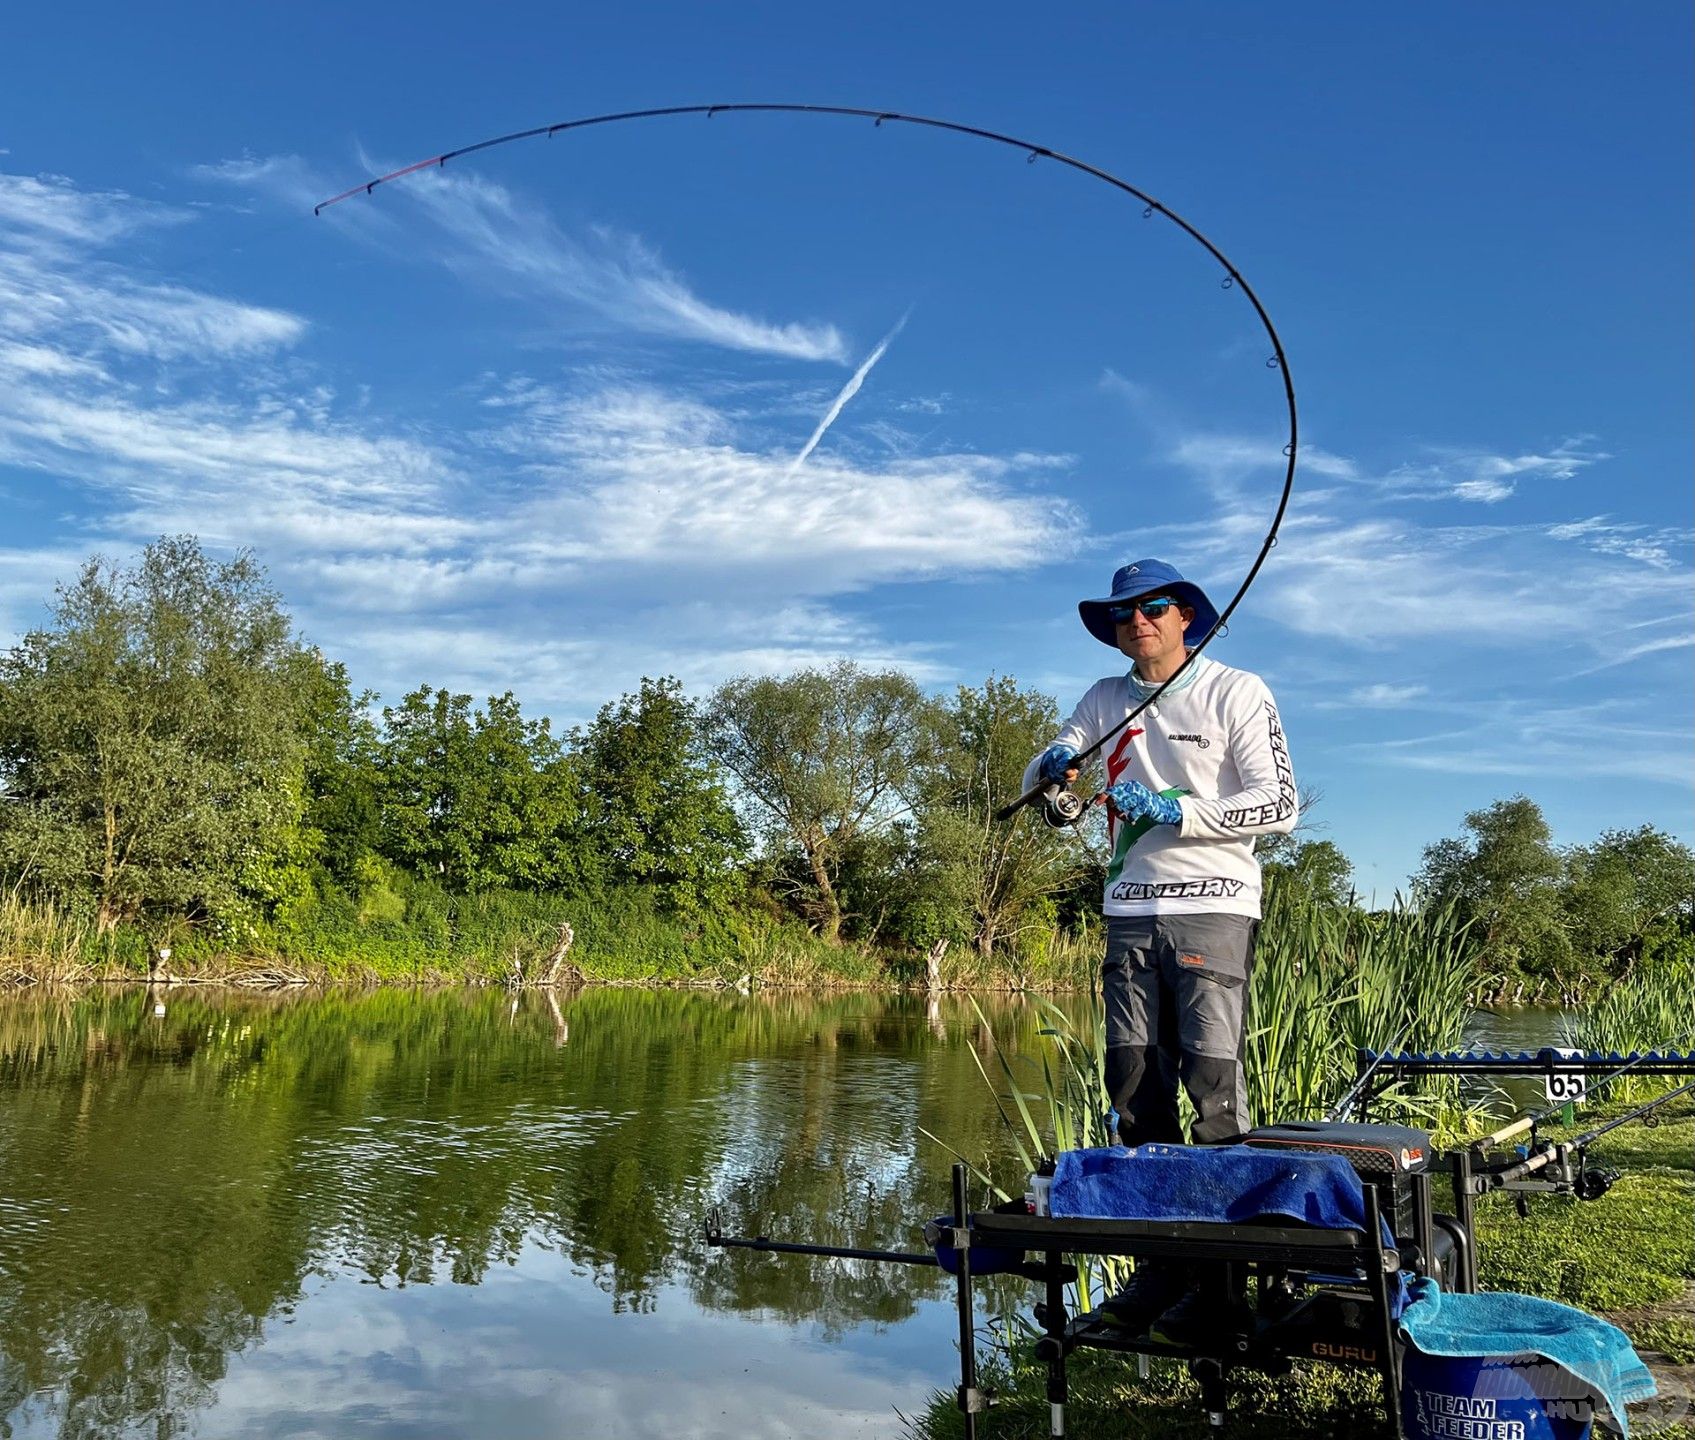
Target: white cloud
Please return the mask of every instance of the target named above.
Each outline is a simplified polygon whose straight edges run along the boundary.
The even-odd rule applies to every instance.
[[[215,544],[286,543],[388,548],[443,543],[461,526],[440,512],[452,471],[431,447],[402,437],[364,434],[332,421],[333,397],[321,384],[283,388],[259,362],[305,337],[306,325],[298,316],[139,276],[101,253],[115,239],[175,214],[116,193],[87,195],[70,184],[0,177],[0,442],[0,462],[89,484],[111,494],[119,509],[106,520],[120,536],[189,529]],[[240,398],[182,398],[190,376],[203,387]]]
[[[1347,703],[1353,706],[1378,709],[1395,709],[1405,707],[1430,693],[1428,687],[1421,684],[1408,684],[1400,685],[1380,682],[1356,688],[1348,694]]]
[[[73,376],[100,377],[104,375],[102,367],[86,359],[68,354],[48,346],[0,341],[0,371],[15,377],[68,377]]]
[[[58,387],[20,387],[0,400],[0,459],[73,476],[119,492],[134,506],[137,520],[166,528],[184,518],[218,541],[221,522],[245,524],[269,511],[295,511],[306,524],[314,507],[341,505],[350,524],[374,519],[404,527],[406,518],[397,505],[425,506],[439,494],[446,467],[428,448],[392,436],[370,439],[351,431],[322,429],[295,416],[251,417],[248,409],[209,403],[145,406],[108,394],[74,397]],[[392,530],[379,538],[385,546],[398,538]],[[451,532],[457,523],[436,517]]]
[[[0,333],[13,353],[14,366],[33,358],[36,373],[84,371],[97,355],[128,355],[167,359],[207,359],[265,352],[297,342],[307,329],[301,317],[143,278],[100,258],[99,249],[127,231],[119,196],[100,196],[96,208],[81,204],[76,192],[55,186],[30,192],[28,206],[5,206],[6,189],[0,184]]]
[[[349,233],[409,257],[426,255],[472,283],[522,298],[529,306],[548,300],[591,313],[621,329],[802,360],[846,363],[847,343],[833,324],[770,321],[705,301],[643,240],[602,225],[579,236],[562,231],[544,212],[502,186],[471,172],[424,171],[386,193],[419,222],[400,227],[375,206],[339,207],[324,214]],[[311,182],[304,166],[295,157],[248,158],[199,168],[199,177],[264,190],[304,210]]]
[[[1688,590],[1688,575],[1623,567],[1599,557],[1555,565],[1534,533],[1519,528],[1421,525],[1394,518],[1347,519],[1322,514],[1297,525],[1267,575],[1267,602],[1284,625],[1300,633],[1365,644],[1453,642],[1485,648],[1513,647],[1527,642],[1543,647],[1605,652],[1614,642],[1615,625],[1572,604],[1573,595],[1611,590],[1624,613],[1676,603]]]
[[[519,533],[562,537],[548,548],[576,559],[591,556],[602,569],[659,565],[675,573],[735,571],[740,585],[778,592],[837,593],[892,579],[1024,569],[1071,548],[1078,529],[1078,517],[1064,502],[1015,488],[1024,475],[1044,469],[1048,457],[944,455],[892,460],[876,468],[816,457],[802,476],[793,477],[787,457],[740,446],[732,419],[704,404],[646,387],[576,394],[534,391],[528,408],[492,438],[505,449],[532,459],[552,492],[525,505]]]
[[[595,361],[552,385],[486,376],[456,401],[488,421],[468,428],[446,419],[407,426],[351,411],[314,373],[309,353],[279,366],[268,352],[310,338],[304,320],[138,276],[95,254],[102,236],[124,233],[123,196],[105,196],[80,219],[76,191],[27,191],[33,213],[62,207],[53,247],[3,235],[14,284],[0,304],[0,463],[86,488],[99,503],[80,512],[89,547],[123,555],[161,533],[193,532],[214,548],[255,547],[313,640],[349,660],[363,680],[392,695],[425,679],[481,691],[517,688],[534,707],[574,713],[650,674],[673,673],[702,689],[739,670],[784,670],[848,656],[936,680],[949,678],[922,645],[899,644],[844,613],[834,599],[880,583],[1025,570],[1075,547],[1080,517],[1045,490],[1070,457],[1042,454],[926,453],[915,444],[872,464],[858,457],[857,430],[792,476],[795,421],[830,402],[814,385],[712,376],[697,391],[632,381]],[[16,623],[76,566],[59,546],[46,566],[19,561]],[[276,186],[305,184],[296,167],[242,162],[233,176]]]
[[[1634,780],[1682,786],[1695,785],[1695,775],[1688,763],[1688,734],[1683,730],[1643,723],[1636,700],[1619,695],[1586,705],[1548,706],[1527,698],[1449,700],[1431,712],[1463,720],[1462,725],[1408,738],[1372,738],[1350,747],[1366,762],[1447,774],[1540,778],[1558,775],[1565,783]]]
[[[196,178],[226,185],[255,189],[271,195],[304,214],[310,212],[316,203],[324,198],[322,183],[300,157],[291,155],[260,157],[246,155],[213,164],[204,164],[192,167],[190,174]]]
[[[1621,615],[1677,607],[1687,613],[1691,574],[1669,554],[1646,556],[1611,541],[1641,537],[1637,528],[1583,520],[1566,527],[1507,523],[1480,525],[1433,522],[1425,504],[1398,512],[1397,501],[1429,499],[1396,483],[1341,484],[1317,491],[1299,484],[1275,550],[1250,602],[1297,634],[1354,645],[1382,647],[1411,643],[1503,649],[1530,644],[1605,656],[1614,643],[1614,627],[1572,607],[1572,595],[1601,591],[1615,596]],[[1173,523],[1188,551],[1221,561],[1240,556],[1267,525],[1283,458],[1278,446],[1235,436],[1202,434],[1172,440],[1168,457],[1199,482],[1214,512],[1203,523]],[[1363,475],[1350,461],[1326,455],[1313,467],[1303,445],[1300,464],[1339,481]],[[1564,446],[1558,466],[1598,462],[1602,455]],[[1557,462],[1528,456],[1515,473],[1533,473]],[[1581,539],[1589,553],[1573,557],[1566,542]]]
[[[27,631],[44,623],[56,586],[73,581],[87,557],[82,549],[56,545],[34,549],[0,548],[0,649],[11,646]]]
[[[79,189],[68,177],[49,175],[35,177],[0,173],[0,227],[27,236],[31,243],[101,245],[150,225],[179,223],[186,217],[165,207],[141,201],[121,192],[102,192]]]
[[[544,706],[631,689],[642,673],[673,673],[702,688],[738,671],[785,670],[847,656],[906,669],[920,679],[945,678],[923,653],[848,622],[819,601],[882,582],[1025,569],[1072,546],[1079,521],[1064,503],[1019,489],[1022,476],[1044,473],[1043,457],[931,456],[869,468],[816,457],[801,479],[789,480],[787,455],[740,446],[736,419],[700,401],[648,388],[577,392],[532,388],[498,408],[503,423],[452,452],[410,439],[361,434],[291,414],[264,421],[213,405],[141,407],[106,395],[81,400],[25,389],[0,414],[0,455],[101,486],[117,502],[106,523],[137,543],[159,533],[189,531],[218,546],[254,545],[279,578],[312,638],[350,659],[366,680],[391,694],[425,676],[478,690],[515,688]]]
[[[1592,674],[1636,661],[1652,654],[1681,649],[1695,647],[1695,632],[1659,638],[1627,647],[1599,664],[1577,672],[1579,676]]]
[[[1525,478],[1570,479],[1583,469],[1610,458],[1605,453],[1587,448],[1584,440],[1570,438],[1546,454],[1505,455],[1442,447],[1425,447],[1417,458],[1398,464],[1384,474],[1375,473],[1356,460],[1304,441],[1298,451],[1297,484],[1309,482],[1311,477],[1353,483],[1389,498],[1462,501],[1495,504],[1512,496]],[[1282,446],[1274,441],[1220,433],[1188,433],[1169,440],[1169,457],[1218,488],[1286,466]],[[1146,418],[1150,418],[1155,399],[1147,387],[1109,372],[1102,382],[1103,388],[1122,395]]]
[[[1171,458],[1184,467],[1207,476],[1214,483],[1255,475],[1267,469],[1285,470],[1287,458],[1282,447],[1275,443],[1225,435],[1189,435],[1178,440],[1171,451]],[[1298,447],[1297,475],[1316,475],[1326,478],[1353,480],[1359,478],[1359,469],[1351,460],[1331,453],[1316,445],[1304,443]]]
[[[1674,549],[1687,554],[1695,540],[1695,532],[1652,527],[1638,523],[1618,523],[1603,515],[1548,527],[1546,533],[1553,539],[1576,541],[1597,552],[1622,556],[1659,569],[1675,568]]]
[[[1436,449],[1431,457],[1396,467],[1383,482],[1390,492],[1418,499],[1452,499],[1493,505],[1511,497],[1524,479],[1570,479],[1583,469],[1610,458],[1604,453],[1585,448],[1583,439],[1567,439],[1547,454],[1531,453],[1510,456],[1478,451]]]

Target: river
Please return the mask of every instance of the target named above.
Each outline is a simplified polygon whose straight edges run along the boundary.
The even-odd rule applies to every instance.
[[[915,1248],[915,1223],[946,1208],[950,1155],[925,1132],[1014,1173],[981,1065],[1033,1048],[1041,1015],[1035,1002],[875,995],[705,994],[600,988],[568,996],[404,990],[270,996],[225,991],[129,989],[0,1001],[0,1432],[15,1436],[424,1437],[897,1437],[954,1365],[951,1299],[933,1270],[706,1251],[700,1223],[718,1205],[727,1227],[809,1241]],[[1554,1039],[1546,1014],[1480,1035],[1517,1047]]]

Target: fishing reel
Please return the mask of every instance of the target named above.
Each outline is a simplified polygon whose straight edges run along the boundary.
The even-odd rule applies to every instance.
[[[1064,785],[1052,782],[1042,790],[1039,802],[1041,816],[1046,824],[1053,828],[1062,829],[1080,823],[1086,813],[1091,802]]]
[[[1575,1181],[1574,1192],[1579,1200],[1592,1201],[1602,1197],[1620,1177],[1620,1171],[1613,1168],[1584,1166],[1579,1172]]]

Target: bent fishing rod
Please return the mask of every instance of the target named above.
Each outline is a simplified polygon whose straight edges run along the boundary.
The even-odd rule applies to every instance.
[[[1158,216],[1173,223],[1224,269],[1220,288],[1240,290],[1250,303],[1273,351],[1264,363],[1282,377],[1289,435],[1282,451],[1287,464],[1272,521],[1248,572],[1212,627],[1188,653],[1179,668],[1113,726],[1074,758],[1080,768],[1153,704],[1193,665],[1213,639],[1227,630],[1228,621],[1253,584],[1274,546],[1293,490],[1298,440],[1298,423],[1295,392],[1284,346],[1259,296],[1222,250],[1193,224],[1137,186],[1101,168],[1051,148],[996,131],[938,118],[870,108],[792,103],[718,103],[649,108],[582,117],[496,136],[436,154],[353,186],[315,205],[314,216],[353,198],[372,195],[379,187],[497,146],[615,124],[682,117],[758,114],[869,119],[876,128],[895,125],[913,126],[993,143],[1023,152],[1028,163],[1046,159],[1113,187],[1142,204],[1144,220]],[[1091,803],[1071,792],[1068,786],[1044,781],[995,812],[995,819],[1007,820],[1032,803],[1042,800],[1045,818],[1054,825],[1079,823]]]

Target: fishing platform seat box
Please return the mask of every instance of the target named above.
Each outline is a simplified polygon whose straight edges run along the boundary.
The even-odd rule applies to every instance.
[[[1243,1137],[1243,1143],[1256,1147],[1339,1154],[1348,1160],[1363,1180],[1378,1181],[1424,1172],[1429,1166],[1432,1150],[1428,1132],[1400,1125],[1313,1121],[1299,1121],[1258,1127]]]
[[[1433,1155],[1429,1132],[1401,1125],[1318,1121],[1296,1121],[1258,1127],[1243,1137],[1243,1144],[1257,1148],[1335,1154],[1347,1159],[1363,1183],[1371,1184],[1378,1190],[1381,1212],[1392,1221],[1397,1235],[1405,1236],[1414,1226],[1409,1177],[1427,1172]]]

